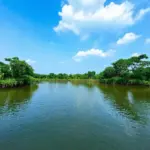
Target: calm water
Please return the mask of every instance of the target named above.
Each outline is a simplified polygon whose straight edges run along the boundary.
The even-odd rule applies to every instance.
[[[0,89],[0,150],[150,150],[150,88],[142,87],[132,87],[96,85],[80,83],[69,83],[44,83],[28,87],[12,89]]]

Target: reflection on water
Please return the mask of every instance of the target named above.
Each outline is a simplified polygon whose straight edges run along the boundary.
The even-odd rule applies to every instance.
[[[95,87],[103,94],[104,98],[104,100],[106,100],[110,101],[113,106],[113,108],[116,108],[119,112],[128,117],[132,119],[143,123],[147,121],[149,112],[150,114],[150,88],[146,87],[132,86],[116,86],[100,84],[99,83],[85,82],[83,81],[82,83],[77,81],[71,82],[73,84],[71,85],[79,86],[83,86],[89,89],[95,88]]]
[[[83,86],[89,88],[87,89],[93,88],[96,84],[93,82],[81,80],[77,81],[79,80],[74,80],[70,82],[72,83],[71,84],[74,86],[78,87],[79,86]],[[97,83],[97,82],[96,81],[96,83]]]
[[[16,150],[50,150],[48,149],[57,150],[63,149],[66,150],[98,150],[102,149],[107,150],[150,150],[150,105],[150,88],[146,87],[134,86],[127,87],[123,86],[109,86],[97,83],[80,81],[67,82],[66,80],[61,82],[53,82],[41,83],[41,84],[28,87],[9,89],[0,89],[0,149],[5,150],[12,150],[12,146]]]
[[[87,88],[89,92],[90,91],[94,90],[95,88],[99,90],[99,91],[103,96],[104,100],[106,100],[110,102],[111,107],[115,108],[116,109],[121,113],[129,117],[134,120],[146,122],[146,117],[148,116],[150,108],[150,88],[146,87],[126,86],[115,86],[100,84],[99,83],[87,82],[80,80],[82,81],[74,81],[70,82],[74,87],[79,88],[77,87],[82,87]],[[29,103],[30,99],[31,100],[34,93],[38,88],[38,85],[31,85],[33,86],[28,86],[23,88],[5,89],[0,89],[0,114],[11,112],[14,112],[20,110],[24,105]],[[53,81],[49,82],[49,86],[50,90],[54,92],[56,89],[57,91],[56,87],[62,91],[63,90],[60,85],[66,85],[69,83],[68,82],[64,80],[65,81]]]
[[[31,85],[33,86],[28,86],[23,88],[19,88],[5,89],[1,89],[0,92],[0,114],[11,112],[15,112],[21,109],[26,104],[30,101],[32,97],[34,92],[38,89],[38,85]]]

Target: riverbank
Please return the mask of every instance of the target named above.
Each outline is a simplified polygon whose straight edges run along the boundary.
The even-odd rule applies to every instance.
[[[141,80],[137,79],[126,79],[119,77],[114,78],[116,77],[108,79],[100,79],[100,83],[107,84],[117,85],[115,84],[119,85],[123,85],[126,86],[130,85],[134,85],[141,86],[139,85],[146,86],[150,86],[150,81]]]
[[[74,82],[78,81],[76,82],[88,82],[99,83],[99,79],[56,79],[58,78],[54,79],[42,78],[43,79],[39,78],[35,78],[31,77],[30,79],[32,82],[33,83],[46,82],[68,82],[69,81]]]
[[[86,83],[100,83],[110,85],[119,85],[128,86],[132,85],[130,86],[134,85],[141,86],[139,85],[146,86],[150,86],[150,81],[147,81],[135,79],[126,80],[122,78],[120,78],[116,77],[118,78],[102,79],[44,79],[32,78],[32,82],[36,83],[43,82],[67,82],[69,81],[75,83],[75,82]]]
[[[31,83],[31,81],[27,79],[23,78],[24,79],[10,79],[0,80],[0,88],[8,88],[19,87],[27,85],[30,85]]]
[[[92,84],[96,83],[100,83],[108,85],[116,85],[131,86],[135,85],[140,86],[150,86],[150,81],[136,80],[134,79],[130,80],[126,80],[121,78],[99,79],[101,80],[97,79],[50,79],[46,78],[42,79],[38,78],[28,77],[29,78],[14,79],[10,79],[0,80],[0,88],[8,88],[19,87],[33,84],[37,84],[43,82],[69,82],[67,81],[74,83],[74,84],[81,83],[90,83],[88,84],[92,83]]]

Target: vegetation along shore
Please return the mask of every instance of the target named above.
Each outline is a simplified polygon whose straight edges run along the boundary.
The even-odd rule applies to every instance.
[[[132,85],[143,85],[150,86],[150,62],[147,55],[143,54],[141,55],[136,57],[132,57],[128,59],[120,59],[112,64],[110,67],[108,67],[103,71],[97,74],[96,73],[95,71],[88,71],[87,73],[81,74],[69,74],[61,73],[57,74],[51,73],[47,75],[34,73],[34,71],[32,67],[25,61],[21,60],[17,57],[9,58],[5,58],[5,62],[0,62],[0,88],[13,87],[28,85],[39,82],[44,81],[48,81],[65,80],[69,81],[74,80],[85,80],[93,82],[93,81],[97,81],[101,83],[110,84]]]

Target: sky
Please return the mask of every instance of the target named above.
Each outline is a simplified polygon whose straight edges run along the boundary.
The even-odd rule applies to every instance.
[[[4,61],[4,58],[16,56],[24,60],[34,67],[35,72],[45,74],[53,72],[56,73],[82,73],[95,70],[98,73],[118,59],[123,58],[127,58],[133,56],[137,56],[141,54],[146,54],[150,57],[150,0],[75,0],[4,0],[0,0],[0,61]]]

